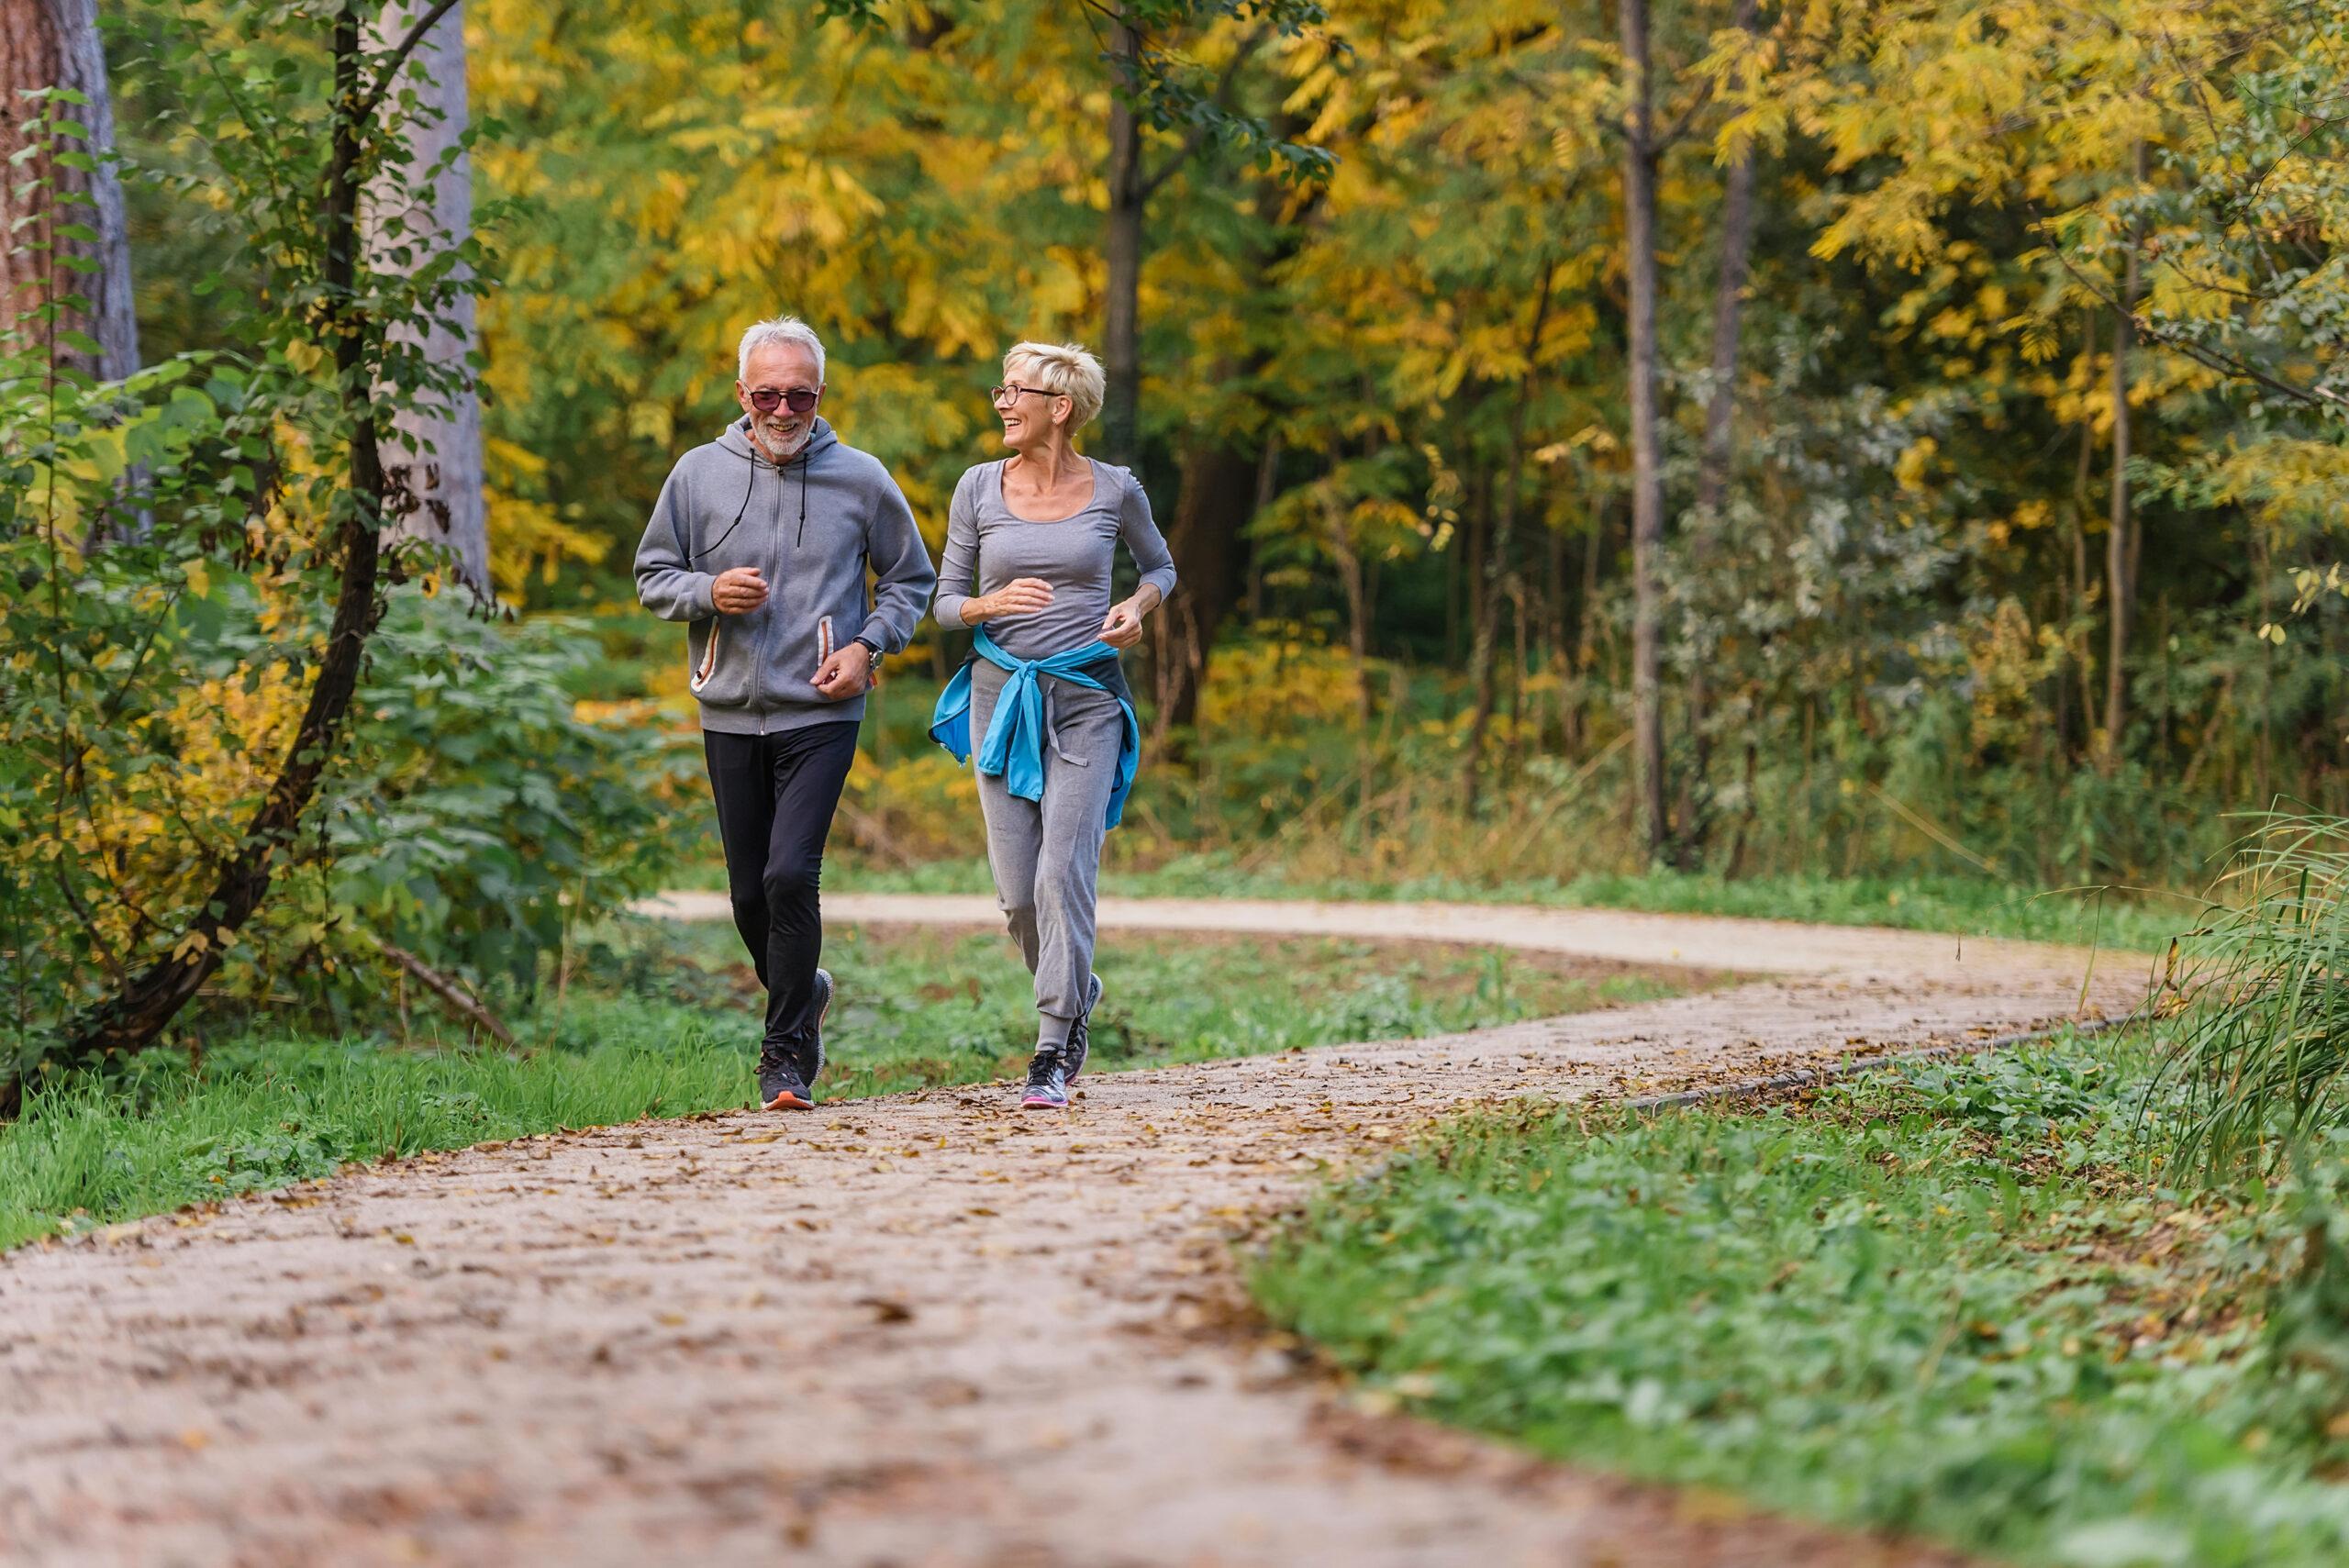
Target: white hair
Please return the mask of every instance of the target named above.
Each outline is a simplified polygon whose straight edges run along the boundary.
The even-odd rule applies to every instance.
[[[757,322],[745,330],[740,339],[738,352],[738,379],[748,382],[750,360],[756,350],[774,345],[791,345],[804,350],[813,360],[818,385],[823,384],[826,362],[825,350],[816,332],[796,317],[785,316]]]
[[[1020,375],[1015,365],[1030,366],[1038,389],[1071,398],[1073,405],[1072,430],[1085,426],[1099,413],[1106,393],[1106,376],[1098,360],[1080,345],[1023,342],[1013,347],[1003,358],[1003,370],[1008,378]]]

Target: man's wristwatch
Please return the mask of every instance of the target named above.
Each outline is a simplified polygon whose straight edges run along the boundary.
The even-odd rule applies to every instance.
[[[865,635],[860,634],[851,640],[855,643],[864,646],[868,651],[869,659],[868,669],[877,671],[884,656],[884,651],[880,644]]]

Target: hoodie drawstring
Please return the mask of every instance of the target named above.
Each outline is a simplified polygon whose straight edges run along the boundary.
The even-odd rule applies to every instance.
[[[691,565],[717,550],[740,524],[755,488],[756,465],[753,462],[743,497],[728,528],[715,541],[699,551],[691,552],[687,557],[687,564]]]
[[[751,454],[747,459],[751,466],[743,497],[727,529],[713,542],[700,550],[687,553],[687,562],[689,565],[715,552],[740,524],[755,490],[758,458]],[[795,549],[804,548],[807,506],[808,470],[812,463],[815,436],[811,429],[807,443],[796,458],[788,461],[802,468],[802,487],[799,501],[797,529],[795,538]],[[781,495],[779,489],[777,523],[781,521]],[[776,465],[779,485],[782,482],[782,467]]]
[[[808,478],[807,471],[812,460],[812,450],[804,450],[790,462],[802,469],[802,484],[799,504],[797,529],[795,538],[795,550],[804,547],[807,510]],[[778,492],[777,524],[781,523],[783,470],[778,467]]]

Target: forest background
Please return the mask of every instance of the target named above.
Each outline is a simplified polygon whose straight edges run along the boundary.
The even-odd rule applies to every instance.
[[[2338,207],[2305,123],[2328,88],[2293,79],[2325,6],[1669,6],[1649,16],[1648,215],[1627,214],[1623,19],[1613,6],[1349,5],[1289,37],[1252,14],[1178,18],[1155,42],[1197,64],[1205,89],[1331,161],[1317,183],[1178,125],[1140,138],[1138,428],[1095,447],[1146,476],[1186,584],[1151,650],[1161,749],[1195,735],[1196,788],[1170,787],[1125,849],[1138,861],[1344,822],[1326,868],[1363,875],[1638,870],[1653,859],[1720,873],[1976,873],[2023,883],[2198,884],[2235,829],[2223,814],[2281,795],[2341,806],[2343,606],[2301,575],[2333,564],[2344,493],[2337,407],[2284,398],[2195,354],[2211,321],[2281,306],[2242,357],[2301,386],[2336,374]],[[614,607],[674,706],[678,657],[628,606],[625,562],[666,466],[729,412],[730,340],[746,319],[791,309],[833,346],[831,417],[897,472],[933,536],[960,470],[996,450],[984,391],[1004,345],[1030,336],[1104,343],[1116,101],[1107,20],[1079,5],[904,7],[862,30],[792,7],[481,5],[469,22],[475,102],[505,128],[481,160],[484,193],[513,199],[502,287],[483,306],[492,542],[501,590],[520,605]],[[865,849],[923,859],[969,840],[942,760],[911,745],[867,774]],[[1654,629],[1659,819],[1642,819],[1637,556],[1646,551]],[[1638,472],[1640,376],[1654,377],[1652,473]],[[1461,818],[1507,823],[1480,862],[1461,859]],[[941,673],[962,651],[935,636],[899,669]],[[1641,272],[1653,267],[1653,339],[1631,342]],[[2247,224],[2274,253],[2229,253]]]
[[[2338,1562],[2349,1533],[2349,0],[1624,0],[1539,7],[1507,0],[0,0],[0,1248],[423,1151],[742,1103],[756,984],[730,932],[623,917],[641,894],[719,879],[679,632],[636,606],[629,556],[669,464],[733,415],[734,340],[750,320],[792,311],[830,344],[829,417],[898,474],[934,546],[955,476],[999,450],[985,392],[1013,340],[1083,339],[1108,362],[1113,397],[1087,448],[1142,475],[1183,577],[1134,666],[1152,753],[1109,856],[1112,890],[1551,900],[2080,939],[2158,952],[2143,1027],[1888,1072],[1819,1095],[1669,1117],[1545,1110],[1457,1123],[1322,1196],[1262,1263],[1258,1299],[1345,1366],[1439,1416],[2030,1562]],[[1106,952],[1096,1059],[1119,1068],[1464,1029],[1705,982],[1549,973],[1521,954],[1163,938]],[[1034,1023],[1004,944],[847,928],[826,952],[844,981],[827,1097],[996,1079],[1021,1067]],[[973,785],[922,731],[960,643],[931,629],[886,668],[832,844],[828,886],[981,889]]]
[[[828,417],[897,473],[935,545],[955,475],[998,450],[985,392],[1012,340],[1072,338],[1103,350],[1115,394],[1091,450],[1142,474],[1174,548],[1184,588],[1154,623],[1141,682],[1153,760],[1112,861],[1174,883],[1488,895],[1612,877],[1698,887],[1719,906],[1790,914],[1823,878],[1893,919],[1904,896],[2009,911],[2048,887],[2201,890],[2254,809],[2344,806],[2343,129],[2349,9],[2339,0],[2104,0],[2081,7],[1907,0],[1697,4],[920,4],[142,5],[114,14],[39,0],[106,52],[112,159],[69,100],[14,121],[18,233],[73,265],[83,295],[14,281],[62,372],[10,384],[89,404],[72,462],[20,442],[19,570],[11,614],[13,989],[20,1058],[72,1061],[132,1041],[177,988],[347,1000],[395,977],[529,987],[580,918],[660,882],[711,876],[680,637],[634,606],[629,557],[668,465],[730,416],[735,336],[778,310],[805,317],[831,348]],[[933,629],[888,670],[835,848],[836,878],[978,886],[969,781],[921,737],[931,692],[963,650]],[[394,418],[439,420],[426,501],[379,486],[392,550],[358,592],[340,441]],[[50,165],[93,216],[50,231],[30,192]],[[34,590],[82,572],[114,619]],[[284,194],[327,170],[351,199],[305,209]],[[333,757],[303,798],[287,797],[288,759]],[[318,695],[349,647],[350,724]],[[362,125],[332,86],[382,78]],[[373,640],[328,627],[328,607],[374,615]],[[354,417],[356,381],[400,389]],[[143,760],[107,773],[108,734]]]

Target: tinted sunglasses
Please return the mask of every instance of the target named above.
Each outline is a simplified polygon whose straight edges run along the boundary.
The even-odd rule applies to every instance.
[[[787,391],[762,387],[748,394],[751,407],[762,413],[773,413],[778,406],[787,405],[792,413],[804,414],[815,409],[820,395],[816,391],[797,387]]]

